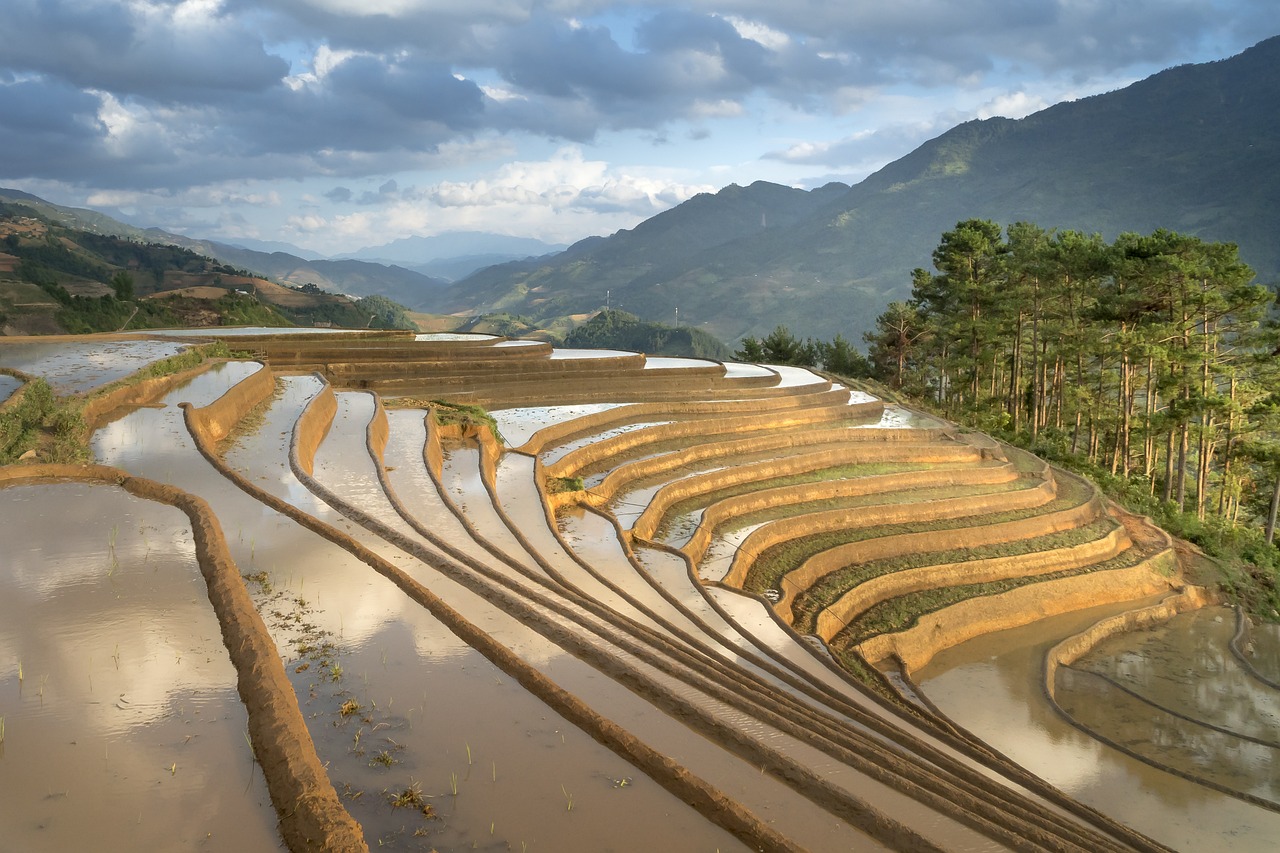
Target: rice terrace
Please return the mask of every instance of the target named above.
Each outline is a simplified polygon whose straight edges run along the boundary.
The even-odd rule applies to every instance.
[[[0,810],[4,849],[466,850],[1265,850],[1280,836],[1274,705],[1280,635],[1248,623],[1185,577],[1168,534],[1111,504],[1091,484],[1011,447],[800,368],[568,349],[492,336],[245,329],[0,341],[6,430],[35,410],[59,432],[23,462],[0,467],[4,569],[0,576]],[[88,438],[92,463],[47,462],[76,434]]]

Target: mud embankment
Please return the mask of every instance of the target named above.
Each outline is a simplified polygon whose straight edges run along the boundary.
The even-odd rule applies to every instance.
[[[648,539],[655,533],[672,507],[685,501],[753,483],[813,473],[846,465],[888,463],[952,465],[981,462],[982,455],[963,446],[895,446],[888,455],[883,447],[843,447],[812,454],[780,457],[762,462],[741,464],[715,471],[679,479],[659,489],[632,528],[636,536]],[[991,466],[846,477],[763,489],[709,503],[702,518],[708,536],[711,528],[731,518],[772,507],[920,488],[969,485],[991,485],[1012,482],[1020,475],[1010,464]]]
[[[190,417],[194,420],[195,428],[199,429],[205,437],[215,445],[223,440],[247,413],[275,392],[275,375],[268,365],[264,365],[260,369],[234,385],[217,400],[208,406],[192,409]]]
[[[906,503],[890,503],[787,518],[766,524],[751,533],[739,547],[723,583],[741,588],[756,561],[765,550],[793,539],[833,532],[907,523],[960,519],[1013,510],[1041,507],[1052,501],[1056,492],[1055,481],[1049,480],[1027,489],[968,497]],[[920,553],[938,549],[943,543],[937,530],[869,538],[823,551],[787,574],[788,588],[798,592],[825,575],[847,565],[899,555]],[[946,530],[945,545],[948,549],[972,548],[1052,533],[1089,523],[1102,512],[1102,499],[1096,496],[1077,507],[1009,522]]]
[[[133,476],[119,469],[97,465],[79,466],[42,464],[0,468],[0,485],[39,479],[69,479],[119,486],[134,496],[179,508],[190,520],[198,563],[206,583],[209,600],[221,626],[224,645],[237,672],[238,690],[248,713],[250,738],[256,759],[262,768],[279,820],[281,836],[292,851],[367,851],[361,827],[343,808],[314,749],[291,684],[267,628],[248,594],[213,511],[203,499],[162,483]]]
[[[550,447],[625,424],[681,416],[756,414],[787,409],[820,407],[845,404],[849,396],[847,389],[830,389],[813,394],[766,398],[758,400],[706,401],[673,401],[632,403],[562,421],[537,430],[519,449],[526,453],[537,454]],[[625,398],[625,389],[618,389],[619,398]]]
[[[1124,528],[1118,525],[1104,537],[1080,545],[1021,555],[942,564],[900,571],[870,579],[854,587],[818,614],[815,633],[828,642],[852,620],[881,601],[929,589],[990,582],[1011,578],[1047,574],[1106,562],[1131,547],[1132,542]]]
[[[1139,599],[1171,588],[1177,561],[1172,551],[1165,551],[1128,568],[1087,573],[1023,586],[997,595],[976,597],[919,617],[916,625],[904,632],[877,636],[858,645],[856,650],[871,662],[897,656],[908,674],[923,667],[940,651],[978,636],[1024,625],[1047,617],[1095,606]]]
[[[1090,652],[1103,641],[1124,633],[1146,629],[1166,622],[1179,614],[1218,603],[1219,596],[1202,587],[1188,585],[1180,588],[1157,604],[1147,607],[1134,609],[1096,622],[1086,630],[1065,639],[1055,645],[1046,653],[1044,669],[1044,693],[1063,717],[1070,718],[1057,703],[1056,696],[1057,671],[1061,666],[1069,666]]]
[[[700,418],[693,420],[682,420],[616,435],[569,452],[547,468],[547,475],[553,477],[573,476],[578,471],[644,447],[678,439],[720,438],[743,434],[768,432],[825,423],[836,423],[858,417],[858,406],[841,406],[771,412],[766,415]]]

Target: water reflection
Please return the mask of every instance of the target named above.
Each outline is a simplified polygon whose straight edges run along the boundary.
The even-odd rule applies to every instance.
[[[9,849],[169,849],[192,846],[209,836],[238,849],[278,849],[274,812],[244,736],[247,720],[195,558],[188,522],[179,510],[140,500],[112,487],[73,482],[0,488],[0,541],[24,545],[8,550],[0,576],[0,691],[6,734],[0,753],[0,820]]]
[[[1049,646],[1124,607],[1114,606],[1051,618],[1030,626],[981,637],[939,654],[925,670],[916,674],[924,692],[952,718],[1009,757],[1077,798],[1177,850],[1271,851],[1280,832],[1280,815],[1156,769],[1103,744],[1071,725],[1049,705],[1041,687],[1043,657]]]
[[[93,341],[71,341],[6,343],[0,346],[0,365],[45,378],[58,394],[84,393],[96,387],[132,374],[153,361],[177,354],[187,347],[185,343],[149,340]]]

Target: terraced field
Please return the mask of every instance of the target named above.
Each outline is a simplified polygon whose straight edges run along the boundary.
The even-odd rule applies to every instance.
[[[234,337],[252,360],[213,364],[113,401],[96,400],[95,467],[31,464],[0,468],[0,479],[54,516],[68,478],[177,507],[150,535],[189,543],[227,651],[216,689],[229,690],[231,670],[248,719],[226,724],[246,728],[244,754],[200,757],[210,778],[243,778],[247,765],[270,793],[283,843],[291,849],[552,850],[1160,850],[1166,847],[1098,809],[1076,801],[956,726],[920,695],[910,677],[941,652],[973,638],[1101,605],[1192,609],[1208,599],[1182,584],[1169,538],[1146,521],[1112,509],[1093,486],[982,436],[891,406],[801,369],[559,351],[538,343],[331,334]],[[21,698],[0,732],[0,761],[13,763],[27,718],[40,717],[21,635],[0,685]],[[37,835],[16,787],[0,799],[0,822]],[[146,748],[177,756],[187,745],[164,741]],[[35,548],[58,534],[33,521]],[[263,801],[244,801],[235,807],[262,817]],[[58,598],[60,590],[21,588],[20,594]],[[143,799],[138,824],[159,820]],[[120,839],[140,838],[123,820]]]

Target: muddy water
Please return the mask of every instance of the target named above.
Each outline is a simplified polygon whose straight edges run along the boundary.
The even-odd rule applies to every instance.
[[[1240,667],[1227,646],[1235,630],[1234,613],[1223,608],[1211,608],[1178,616],[1163,626],[1108,640],[1059,675],[1058,699],[1075,721],[1157,763],[1280,804],[1280,692],[1256,680]]]
[[[645,369],[676,368],[705,368],[711,366],[719,366],[718,362],[702,359],[675,357],[646,356]]]
[[[497,341],[496,336],[484,334],[466,333],[426,333],[415,335],[415,341]]]
[[[268,567],[274,590],[307,600],[302,619],[330,633],[343,674],[336,683],[315,664],[293,676],[315,740],[348,807],[363,824],[371,845],[394,844],[402,849],[481,850],[659,849],[736,850],[742,846],[537,700],[450,633],[386,581],[343,552],[309,535],[277,531],[265,547],[259,538],[257,566]],[[410,560],[396,560],[464,614],[540,668],[573,673],[587,698],[610,682],[467,590]],[[285,448],[287,429],[319,384],[310,378],[289,379],[257,434],[245,437],[234,452],[235,464],[269,472],[261,485],[279,495],[294,494],[289,473],[276,462]],[[416,784],[440,819],[426,819],[415,809],[391,807],[388,798]],[[317,503],[314,514],[349,531],[390,558],[397,552]],[[392,413],[392,448],[398,443],[395,432],[413,412]],[[288,650],[290,631],[276,623],[277,643]],[[362,710],[343,718],[340,708],[354,699]],[[361,433],[363,427],[343,422],[336,431]],[[401,448],[388,457],[401,462],[408,455]],[[293,670],[307,662],[294,656],[289,661]],[[393,480],[408,472],[396,463]]]
[[[779,375],[780,381],[777,387],[794,387],[810,385],[826,385],[828,381],[803,367],[780,365],[768,365],[769,369]]]
[[[187,344],[149,340],[125,340],[121,341],[87,341],[29,342],[0,344],[0,365],[45,378],[58,394],[82,393],[133,373],[149,363],[181,352]]]
[[[718,527],[704,556],[697,566],[698,576],[705,581],[721,581],[729,571],[734,557],[741,543],[757,529],[763,526],[767,521],[732,529],[725,526]]]
[[[629,351],[598,349],[554,348],[551,354],[551,359],[592,359],[633,357],[637,353]]]
[[[1106,746],[1070,725],[1047,703],[1040,683],[1044,653],[1052,644],[1123,608],[1112,607],[1055,617],[1027,627],[981,637],[939,654],[927,668],[916,675],[924,693],[953,719],[1008,756],[1076,798],[1180,851],[1230,850],[1248,853],[1273,850],[1280,833],[1280,815],[1213,791],[1147,765]]]
[[[201,328],[154,330],[154,334],[167,336],[186,337],[205,337],[216,338],[270,335],[275,336],[325,334],[342,334],[352,331],[346,329],[303,327],[209,327]]]
[[[145,408],[136,410],[96,430],[90,443],[96,460],[185,488],[183,471],[190,463],[194,448],[188,439],[178,402],[189,402],[197,406],[207,405],[218,398],[239,381],[260,369],[261,365],[255,362],[226,362],[214,366],[166,395],[160,408]]]
[[[727,378],[745,378],[750,377],[773,376],[777,375],[774,371],[766,367],[760,365],[739,363],[725,363],[726,375]]]
[[[1255,623],[1248,628],[1247,644],[1243,651],[1250,665],[1258,675],[1275,683],[1280,683],[1280,624],[1270,623]]]
[[[561,444],[556,445],[540,454],[544,464],[550,465],[556,462],[572,451],[588,446],[618,435],[670,423],[670,420],[655,420],[622,425],[608,429]]]
[[[112,487],[72,483],[0,488],[0,540],[7,544],[0,571],[0,714],[5,720],[0,755],[0,847],[15,850],[168,849],[279,850],[275,813],[245,737],[247,719],[195,558],[188,520],[179,510],[133,497]]]
[[[490,411],[508,448],[518,448],[527,443],[534,433],[550,425],[619,407],[622,403],[608,403],[537,407],[524,407]]]
[[[0,373],[0,403],[6,401],[16,390],[22,386],[23,382],[15,377],[5,374]]]

